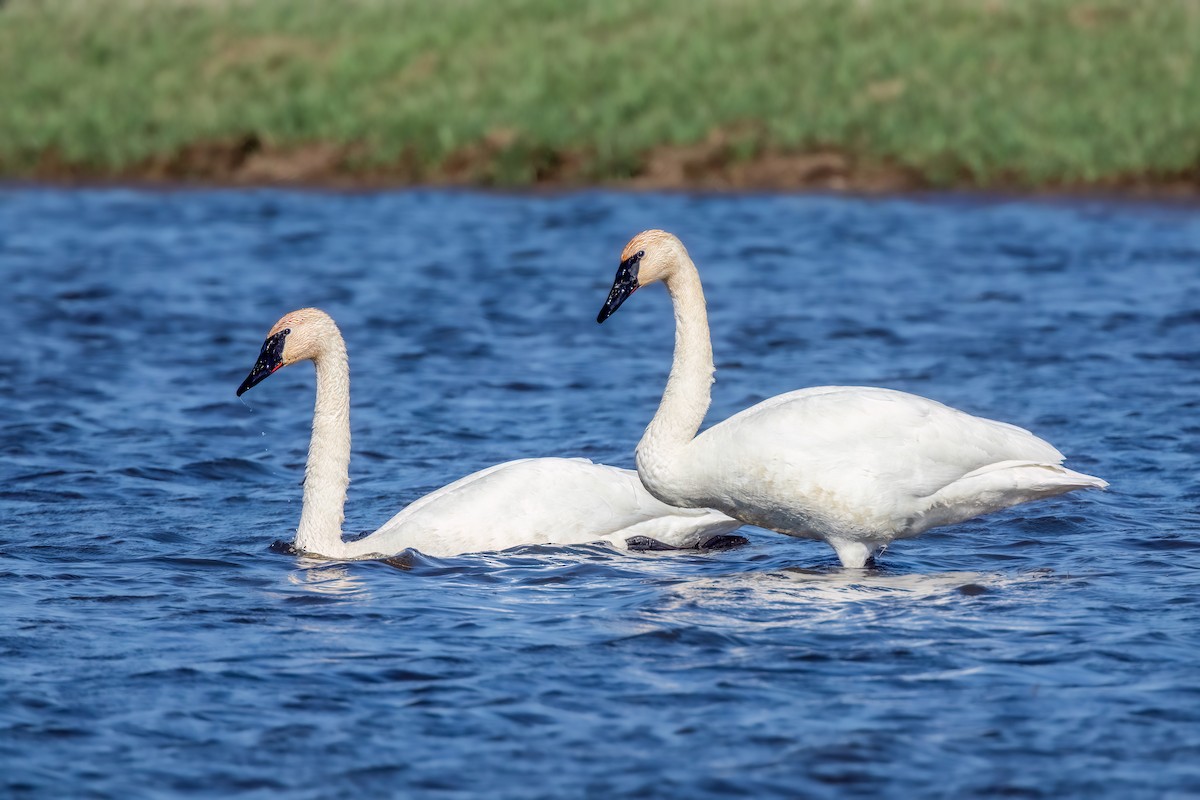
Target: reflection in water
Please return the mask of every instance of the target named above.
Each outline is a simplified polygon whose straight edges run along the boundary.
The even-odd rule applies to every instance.
[[[367,588],[361,575],[355,573],[352,568],[352,564],[307,558],[299,558],[296,569],[288,573],[288,583],[317,594],[335,596],[357,596],[368,599]]]
[[[679,583],[672,587],[663,610],[683,620],[689,614],[694,623],[710,625],[719,620],[735,620],[738,627],[772,626],[801,612],[808,621],[833,620],[849,613],[869,617],[876,611],[890,613],[898,604],[919,602],[923,605],[959,604],[972,597],[995,593],[1049,579],[1047,572],[1039,571],[1011,574],[972,572],[951,572],[927,574],[891,573],[879,570],[852,570],[837,568],[818,570],[789,567],[776,571],[734,573]]]
[[[1039,575],[1028,574],[1017,576],[978,572],[953,572],[926,574],[893,573],[879,570],[855,570],[835,569],[827,571],[808,570],[801,568],[786,568],[782,572],[764,576],[783,582],[804,596],[816,597],[825,601],[849,601],[895,598],[919,599],[958,594],[971,595],[1004,588],[1038,579]]]

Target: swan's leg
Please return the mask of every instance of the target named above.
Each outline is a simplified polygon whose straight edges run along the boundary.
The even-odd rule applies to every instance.
[[[828,543],[834,548],[843,567],[857,569],[866,567],[871,560],[872,554],[866,545],[859,541],[840,539],[828,539]]]
[[[881,557],[887,548],[886,544],[873,551],[869,551],[865,564],[863,566],[868,569],[876,569],[878,566],[877,560]]]

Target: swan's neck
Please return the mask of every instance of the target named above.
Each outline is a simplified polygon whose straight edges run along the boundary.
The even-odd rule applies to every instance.
[[[294,546],[301,551],[337,558],[345,555],[346,547],[342,540],[342,526],[348,485],[351,442],[349,414],[349,368],[344,342],[339,335],[314,361],[316,372],[316,398],[310,445],[304,481],[303,508]]]
[[[714,368],[705,301],[698,273],[690,258],[683,256],[677,269],[665,282],[673,304],[676,327],[673,365],[659,408],[645,432],[637,449],[637,463],[640,476],[647,489],[662,501],[675,505],[686,505],[685,489],[680,482],[680,470],[685,466],[682,451],[694,438],[707,412],[710,402]]]

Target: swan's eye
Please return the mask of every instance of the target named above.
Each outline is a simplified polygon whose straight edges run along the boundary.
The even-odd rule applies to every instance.
[[[634,258],[639,260],[644,257],[645,254],[644,250],[640,250],[635,254]]]

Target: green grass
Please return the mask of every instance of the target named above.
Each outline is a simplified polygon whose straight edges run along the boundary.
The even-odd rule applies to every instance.
[[[364,168],[408,157],[427,170],[490,135],[499,142],[497,182],[519,184],[532,180],[537,162],[549,153],[582,154],[591,179],[619,179],[634,173],[651,147],[697,143],[715,130],[734,132],[738,152],[748,157],[764,147],[798,151],[824,146],[914,169],[936,185],[1029,185],[1090,183],[1124,175],[1164,176],[1200,166],[1200,0],[482,0],[332,1],[320,0],[10,0],[0,6],[0,174],[30,176],[44,152],[97,173],[116,172],[192,143],[254,133],[272,145],[324,142],[352,145]]]

